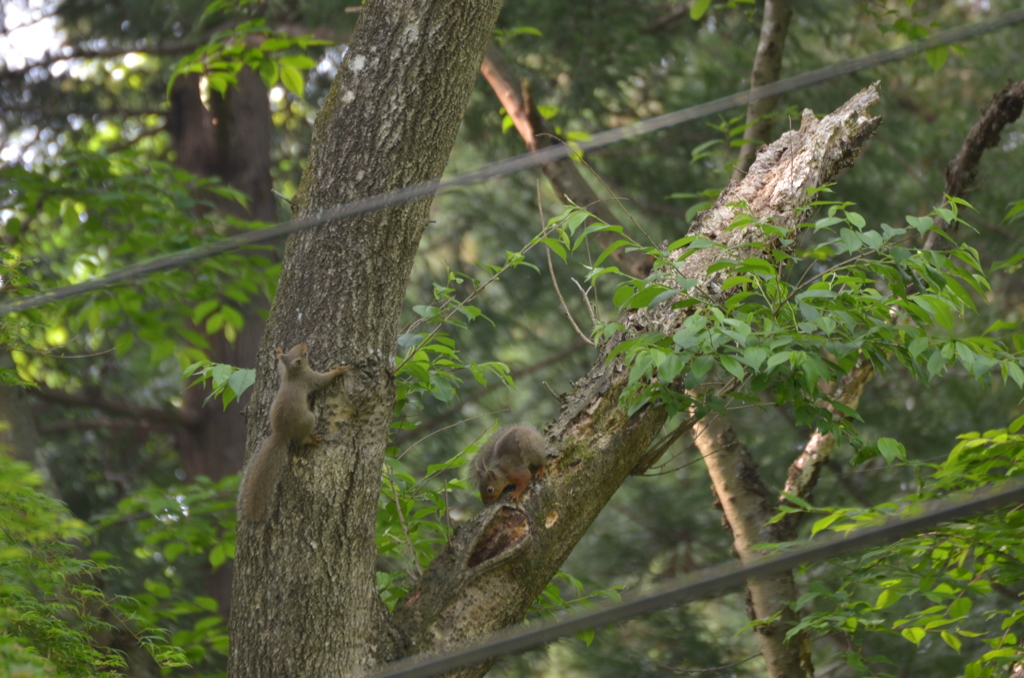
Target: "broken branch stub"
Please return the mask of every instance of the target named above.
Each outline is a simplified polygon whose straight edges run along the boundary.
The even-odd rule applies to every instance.
[[[444,651],[521,620],[619,486],[640,461],[665,421],[664,409],[648,405],[629,417],[618,399],[627,386],[628,372],[621,356],[607,361],[607,356],[621,342],[646,332],[672,333],[692,313],[694,307],[679,309],[666,302],[655,308],[624,312],[621,321],[625,328],[602,346],[602,354],[589,373],[574,384],[573,392],[562,397],[560,416],[545,431],[559,456],[549,467],[545,480],[532,482],[518,503],[497,505],[486,509],[461,528],[395,610],[395,619],[412,641],[411,653]],[[732,293],[721,289],[722,275],[706,271],[719,258],[765,257],[781,245],[777,235],[766,240],[762,230],[752,225],[729,229],[740,210],[760,222],[770,221],[776,228],[793,229],[803,220],[802,209],[815,197],[808,191],[832,181],[840,170],[850,166],[882,120],[867,111],[879,98],[874,84],[819,121],[810,110],[804,112],[800,130],[788,132],[761,151],[744,180],[730,184],[713,206],[698,216],[689,232],[740,250],[703,249],[681,262],[680,273],[699,282],[689,293],[707,304],[722,304]],[[481,676],[490,664],[459,670],[459,676]]]

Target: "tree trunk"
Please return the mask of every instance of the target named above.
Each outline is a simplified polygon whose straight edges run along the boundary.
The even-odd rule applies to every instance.
[[[346,361],[351,370],[313,399],[323,442],[293,452],[265,522],[239,524],[229,667],[231,676],[310,676],[356,674],[409,652],[440,651],[519,620],[647,449],[664,422],[664,410],[648,406],[629,418],[618,400],[628,377],[621,359],[600,361],[564,400],[560,416],[548,429],[560,454],[543,482],[533,484],[518,504],[489,507],[458,532],[391,616],[374,590],[375,521],[384,451],[394,403],[394,363],[399,317],[409,273],[431,201],[424,199],[292,235],[287,247],[281,280],[259,355],[257,382],[248,412],[250,454],[268,431],[266,415],[275,389],[271,350],[306,340],[318,371]],[[397,0],[366,5],[344,63],[317,119],[309,161],[296,202],[297,217],[351,200],[441,175],[499,7],[498,1]],[[737,248],[729,256],[764,256],[764,249],[742,246],[761,237],[754,227],[728,230],[741,199],[750,213],[784,228],[797,225],[810,187],[819,186],[849,164],[880,122],[866,113],[878,96],[871,87],[820,121],[807,111],[800,131],[786,133],[778,144],[760,155],[747,180],[733,186],[695,222],[694,230]],[[649,331],[673,332],[692,311],[667,306],[631,313],[621,319],[628,330],[606,344],[604,356],[621,340]],[[706,274],[719,252],[704,249],[685,261],[680,274],[698,280],[699,295],[716,304],[728,299],[718,274]],[[467,668],[460,675],[481,676],[487,666]]]
[[[323,442],[291,456],[266,522],[239,524],[229,663],[230,676],[330,676],[359,674],[404,652],[406,641],[377,595],[374,573],[376,551],[374,531],[381,472],[395,398],[394,375],[399,317],[411,268],[432,200],[426,198],[290,236],[281,278],[257,360],[258,377],[247,413],[250,455],[267,432],[267,414],[275,389],[272,348],[307,341],[313,365],[320,370],[345,361],[351,370],[314,398]],[[500,0],[397,0],[366,4],[339,73],[317,117],[308,164],[295,203],[295,216],[300,217],[358,198],[439,177],[444,169],[500,6]]]
[[[693,438],[707,466],[714,490],[733,538],[735,553],[744,564],[765,553],[752,549],[754,545],[781,541],[776,534],[775,526],[767,524],[777,511],[777,502],[761,479],[756,463],[737,435],[727,419],[717,414],[711,414],[694,426]],[[763,622],[755,628],[758,644],[770,678],[813,678],[814,672],[806,633],[800,633],[786,643],[785,636],[798,620],[797,614],[788,606],[799,598],[792,571],[788,571],[774,576],[751,579],[747,585],[748,617]]]
[[[267,88],[260,77],[247,67],[237,74],[237,84],[230,87],[225,96],[211,91],[209,109],[201,102],[198,73],[177,78],[172,89],[168,126],[174,140],[178,166],[200,176],[215,176],[248,196],[248,207],[212,194],[201,196],[217,205],[218,210],[243,218],[274,221],[276,216],[270,171],[271,122]],[[182,421],[175,436],[182,467],[188,480],[203,475],[216,480],[241,470],[245,450],[246,429],[242,414],[247,395],[224,408],[217,398],[207,400],[211,389],[205,386],[194,386],[183,391]],[[264,324],[260,312],[266,309],[265,300],[255,299],[244,309],[245,324],[234,343],[228,342],[222,333],[207,335],[210,361],[246,368],[253,367]],[[220,612],[225,615],[230,613],[233,561],[207,575],[205,592],[217,600]]]
[[[750,87],[753,88],[769,84],[778,80],[780,74],[785,43],[792,14],[792,0],[765,0],[764,12],[757,50],[752,68]],[[772,120],[768,117],[775,107],[779,97],[774,97],[749,103],[743,138],[746,143],[741,147],[738,160],[732,175],[733,180],[738,180],[744,176],[755,158],[762,143],[767,143],[771,134]]]

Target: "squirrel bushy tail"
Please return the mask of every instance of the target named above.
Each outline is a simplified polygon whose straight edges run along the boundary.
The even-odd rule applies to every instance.
[[[265,520],[272,497],[287,464],[289,440],[272,432],[263,442],[251,459],[243,473],[238,496],[238,513],[248,521],[259,522]]]

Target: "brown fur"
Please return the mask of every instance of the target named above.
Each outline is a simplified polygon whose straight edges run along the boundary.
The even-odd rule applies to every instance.
[[[517,424],[500,430],[480,449],[470,465],[470,479],[478,485],[482,501],[486,504],[494,503],[509,485],[516,485],[510,499],[517,499],[525,490],[532,477],[543,477],[547,458],[547,444],[541,433],[530,424]],[[535,474],[530,468],[536,469]]]
[[[293,442],[303,444],[314,441],[311,435],[317,419],[308,405],[308,396],[326,385],[346,371],[347,367],[338,367],[326,373],[317,373],[309,367],[307,345],[300,342],[286,353],[275,347],[276,367],[281,383],[270,409],[271,434],[265,439],[244,469],[239,489],[238,514],[247,520],[257,522],[265,519],[272,498],[288,460],[289,445]]]

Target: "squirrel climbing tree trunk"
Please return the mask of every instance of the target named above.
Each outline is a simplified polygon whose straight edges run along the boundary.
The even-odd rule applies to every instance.
[[[232,617],[229,676],[354,676],[406,652],[403,636],[377,595],[374,574],[375,551],[374,530],[381,471],[395,397],[393,361],[405,289],[431,202],[428,197],[294,235],[288,241],[279,286],[257,358],[257,380],[247,414],[249,455],[267,434],[267,414],[276,389],[273,348],[307,342],[312,368],[322,370],[343,362],[351,369],[313,399],[323,442],[294,454],[282,478],[267,522],[239,524]],[[300,217],[356,199],[440,176],[447,161],[501,4],[499,0],[399,0],[366,4],[337,77],[317,116],[307,167],[294,203],[294,216]]]
[[[563,400],[561,413],[548,430],[560,457],[551,463],[546,480],[515,506],[497,504],[464,525],[391,614],[376,593],[374,527],[385,447],[395,398],[394,366],[399,314],[419,239],[426,225],[430,199],[424,199],[293,235],[288,243],[279,287],[258,356],[256,386],[247,414],[249,455],[268,432],[267,415],[275,390],[273,348],[306,341],[313,370],[344,362],[350,369],[313,400],[321,443],[294,451],[266,521],[239,525],[229,667],[231,677],[359,675],[397,657],[416,652],[441,651],[520,620],[622,482],[638,464],[664,422],[663,410],[647,406],[630,417],[618,401],[628,378],[621,357],[607,361],[608,350],[635,333],[678,327],[693,310],[661,307],[623,316],[626,331],[608,341],[590,373]],[[441,176],[501,4],[496,0],[396,0],[365,5],[345,60],[317,118],[308,165],[294,206],[298,217],[351,200]],[[878,97],[871,87],[822,120],[805,113],[801,127],[761,153],[745,180],[733,185],[693,224],[703,235],[760,256],[781,244],[774,240],[757,249],[742,247],[761,236],[753,228],[729,229],[739,200],[756,219],[769,219],[782,228],[796,225],[811,188],[829,181],[852,161],[881,120],[867,113]],[[682,265],[709,303],[722,304],[730,296],[707,270],[718,250],[703,250]],[[480,677],[489,664],[458,671],[460,676]]]

